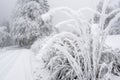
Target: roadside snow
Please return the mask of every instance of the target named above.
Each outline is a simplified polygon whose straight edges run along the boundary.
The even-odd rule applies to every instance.
[[[116,49],[116,48],[120,49],[120,35],[110,35],[112,36],[108,36],[106,40],[106,44],[112,48],[112,49]]]
[[[28,49],[19,49],[16,47],[11,47],[7,48],[4,48],[0,50],[0,80],[42,80],[40,79],[44,80],[48,77],[45,76],[49,73],[47,71],[43,69],[43,65],[42,64],[43,62],[37,60],[32,51]]]

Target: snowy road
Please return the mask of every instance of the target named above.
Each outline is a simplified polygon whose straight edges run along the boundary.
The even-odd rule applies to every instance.
[[[21,50],[10,50],[3,53],[5,54],[0,55],[0,80],[33,80],[32,70],[31,59],[32,52],[28,51],[30,50],[23,49]]]

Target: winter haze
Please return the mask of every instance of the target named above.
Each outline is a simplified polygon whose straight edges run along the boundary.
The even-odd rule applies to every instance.
[[[120,80],[120,0],[0,0],[0,80]]]
[[[80,8],[86,7],[90,7],[94,9],[95,9],[96,5],[97,4],[99,0],[48,0],[49,3],[51,8],[56,8],[57,7],[64,6],[69,7],[76,10]],[[0,0],[0,21],[1,21],[5,19],[5,20],[8,19],[9,19],[9,16],[10,18],[12,12],[15,7],[15,4],[17,0]],[[59,20],[59,18],[56,22],[55,20],[55,23]],[[61,17],[60,15],[59,17]]]

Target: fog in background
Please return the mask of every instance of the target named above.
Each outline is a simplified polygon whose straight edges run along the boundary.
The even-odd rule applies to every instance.
[[[62,6],[69,7],[75,10],[80,9],[78,8],[89,7],[95,9],[95,7],[97,3],[99,0],[48,0],[50,7],[53,8]],[[15,6],[15,4],[17,0],[0,0],[0,23],[5,20],[9,19],[12,12]],[[63,20],[63,18],[66,18],[64,17],[66,16],[62,17],[61,13],[60,15],[56,15],[58,16],[54,15],[57,17],[57,21],[55,17],[54,22],[54,23],[58,23],[56,22]]]
[[[5,20],[9,19],[13,9],[15,6],[16,0],[0,0],[0,23],[4,20]]]

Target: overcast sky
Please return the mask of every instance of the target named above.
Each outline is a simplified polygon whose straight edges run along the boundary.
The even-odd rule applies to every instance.
[[[49,4],[50,4],[51,8],[63,6],[67,6],[71,8],[76,9],[83,7],[88,7],[95,8],[96,4],[98,0],[48,0]],[[0,20],[4,19],[5,18],[9,18],[9,16],[10,16],[12,11],[15,6],[16,0],[0,0]]]
[[[76,9],[83,7],[88,7],[95,8],[96,4],[99,0],[48,0],[52,8],[55,7],[63,6],[67,6],[71,8]]]
[[[6,18],[8,18],[10,15],[15,5],[16,0],[0,0],[0,20]]]

